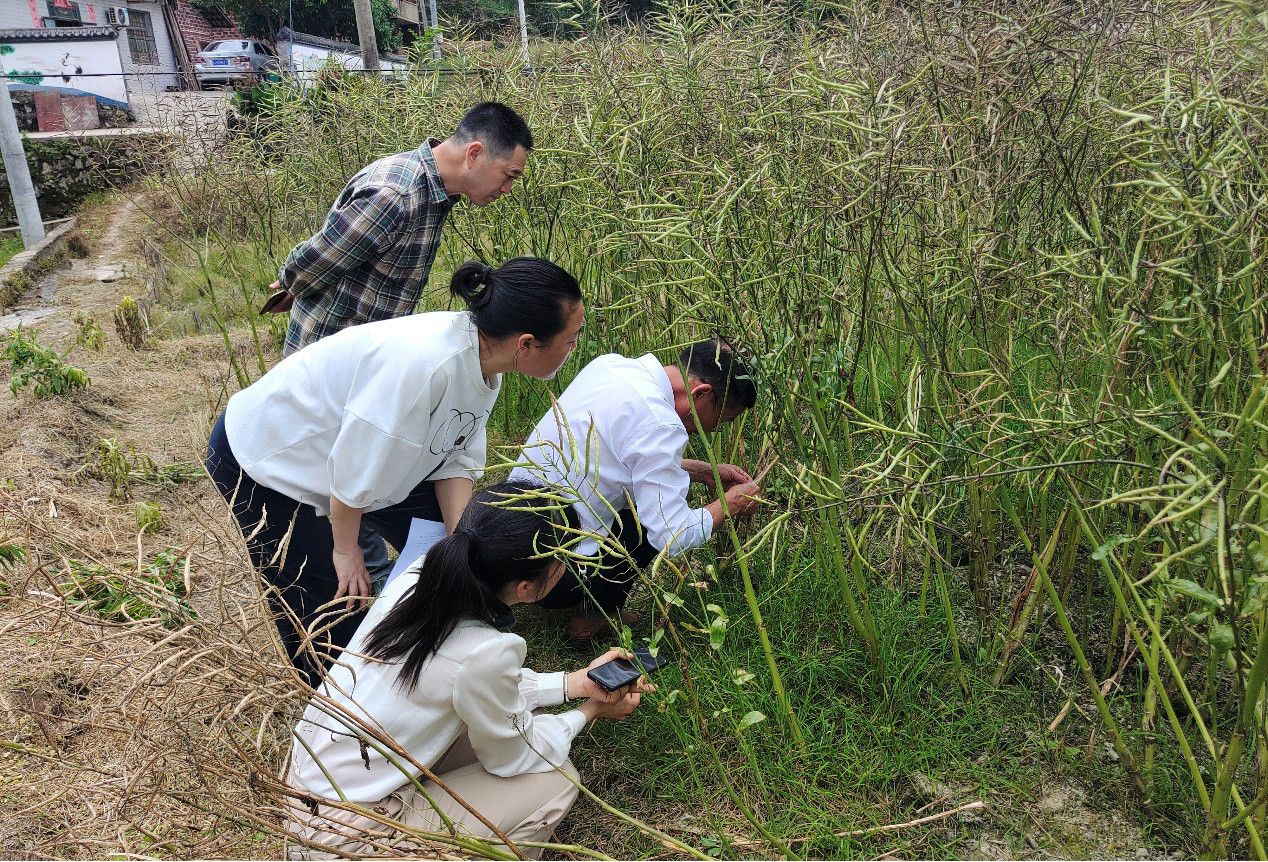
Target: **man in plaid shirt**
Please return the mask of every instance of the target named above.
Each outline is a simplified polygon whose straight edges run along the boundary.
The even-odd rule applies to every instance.
[[[441,238],[441,227],[460,196],[477,206],[487,205],[510,191],[514,181],[522,175],[533,140],[526,122],[514,110],[497,102],[483,102],[467,111],[453,135],[443,141],[428,140],[416,150],[385,157],[360,170],[349,182],[332,207],[321,230],[292,250],[272,287],[276,292],[265,309],[272,312],[291,311],[283,353],[287,355],[346,327],[413,313],[425,287]],[[376,532],[372,515],[363,518],[359,539],[369,574],[379,585],[391,569],[384,539]]]
[[[460,196],[481,207],[505,195],[522,172],[533,143],[527,124],[515,111],[500,103],[484,102],[467,111],[454,134],[442,142],[431,138],[416,150],[385,157],[365,167],[351,179],[330,210],[322,229],[292,250],[272,288],[286,291],[269,305],[271,311],[291,310],[284,350],[285,356],[348,326],[413,313],[424,289],[441,237],[441,227]]]

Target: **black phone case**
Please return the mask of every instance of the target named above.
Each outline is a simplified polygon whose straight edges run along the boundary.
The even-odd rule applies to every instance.
[[[259,310],[259,314],[265,314],[272,313],[275,309],[287,296],[287,291],[283,289],[275,292],[269,296]]]
[[[643,669],[626,659],[615,659],[587,672],[587,676],[607,691],[611,692],[635,681],[645,672],[649,673],[662,667],[669,662],[664,652],[654,659],[645,648],[636,651],[637,660]]]

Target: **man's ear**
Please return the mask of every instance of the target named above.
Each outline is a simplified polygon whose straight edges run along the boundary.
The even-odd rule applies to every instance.
[[[477,139],[470,142],[463,148],[464,160],[464,166],[469,169],[473,167],[475,162],[478,157],[485,149],[483,142]]]
[[[705,394],[712,397],[713,389],[712,385],[707,383],[698,382],[691,388],[691,397],[693,402]]]

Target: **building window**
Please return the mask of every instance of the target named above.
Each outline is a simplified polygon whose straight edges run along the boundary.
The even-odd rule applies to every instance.
[[[78,4],[69,0],[47,0],[48,17],[52,19],[56,27],[81,26],[81,17]]]
[[[151,16],[149,12],[136,9],[129,9],[129,25],[127,29],[129,50],[134,63],[144,65],[158,65],[159,61],[157,48]]]

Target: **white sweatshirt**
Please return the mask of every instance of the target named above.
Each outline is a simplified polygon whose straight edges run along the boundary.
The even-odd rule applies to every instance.
[[[362,644],[372,629],[417,581],[421,566],[415,565],[391,582],[370,609],[340,660],[331,668],[320,691],[332,704],[314,697],[296,728],[288,782],[321,798],[368,803],[383,799],[421,773],[395,755],[389,757],[374,736],[357,721],[392,739],[422,765],[434,766],[465,729],[481,764],[490,773],[502,777],[549,771],[567,760],[572,741],[587,722],[580,710],[534,715],[532,710],[563,703],[563,673],[538,674],[522,666],[527,648],[524,639],[471,620],[461,623],[423,667],[416,687],[408,693],[397,682],[403,658],[388,662],[361,657]]]
[[[620,510],[628,508],[631,499],[651,545],[675,555],[703,544],[712,534],[713,520],[706,508],[692,509],[686,501],[691,479],[680,463],[689,436],[675,409],[672,386],[661,362],[651,353],[635,359],[609,353],[592,360],[569,385],[553,410],[542,417],[526,443],[519,461],[527,466],[514,468],[509,478],[530,480],[561,488],[575,497],[580,526],[592,535],[607,535]],[[591,555],[597,550],[597,542],[587,539],[575,547],[578,554]]]
[[[258,483],[314,507],[321,516],[328,513],[331,496],[353,508],[374,511],[402,501],[420,482],[462,476],[478,479],[486,457],[486,423],[499,391],[499,376],[487,383],[480,371],[477,329],[467,312],[437,312],[368,323],[348,328],[312,344],[282,360],[263,377],[228,400],[225,429],[233,453],[243,470]]]

